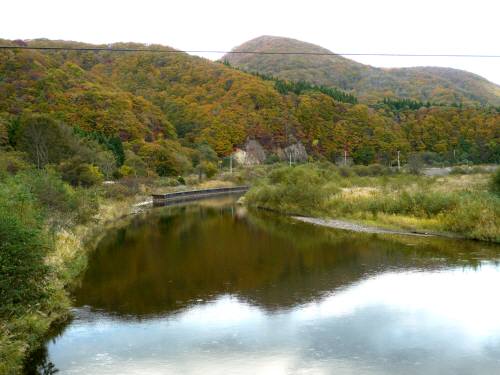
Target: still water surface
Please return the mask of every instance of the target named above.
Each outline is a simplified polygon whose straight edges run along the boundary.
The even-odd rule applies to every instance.
[[[33,366],[41,373],[50,373],[57,369],[59,374],[408,374],[500,374],[500,248],[475,242],[359,234],[318,227],[262,212],[249,212],[235,205],[231,197],[176,207],[157,208],[135,219],[125,227],[110,232],[90,258],[89,267],[75,293],[74,319],[46,344],[45,351]]]

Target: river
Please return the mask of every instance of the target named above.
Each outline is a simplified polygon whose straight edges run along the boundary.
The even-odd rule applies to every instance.
[[[74,294],[73,320],[58,329],[29,365],[27,373],[90,374],[385,374],[500,374],[500,247],[479,242],[357,233],[318,227],[269,213],[249,211],[235,204],[235,198],[225,197],[180,206],[156,208],[135,217],[124,227],[111,231],[90,256],[88,268]]]

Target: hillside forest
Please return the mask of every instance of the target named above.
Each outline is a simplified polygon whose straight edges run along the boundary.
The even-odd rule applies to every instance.
[[[198,169],[205,171],[216,170],[218,161],[252,140],[259,141],[266,153],[267,161],[279,160],[287,146],[300,143],[304,146],[310,159],[334,161],[345,152],[358,164],[377,163],[394,166],[398,152],[403,163],[413,154],[418,153],[430,160],[446,162],[500,163],[500,109],[493,106],[467,105],[460,103],[436,104],[403,98],[389,99],[381,96],[376,103],[368,104],[337,88],[278,79],[268,75],[246,73],[229,65],[179,53],[167,47],[130,44],[116,44],[108,47],[123,48],[149,48],[158,52],[69,51],[2,50],[0,54],[0,145],[4,167],[13,171],[25,162],[32,163],[38,168],[53,167],[72,185],[92,185],[101,180],[131,176],[177,176]],[[27,42],[1,40],[2,45],[70,47],[87,46],[81,43],[41,40]]]

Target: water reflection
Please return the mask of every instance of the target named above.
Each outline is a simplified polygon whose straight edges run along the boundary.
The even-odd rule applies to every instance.
[[[332,374],[498,374],[500,370],[500,304],[496,298],[500,277],[500,267],[496,262],[499,248],[479,243],[358,234],[321,228],[262,213],[246,212],[226,201],[217,200],[206,204],[160,209],[151,214],[137,218],[128,226],[110,234],[91,258],[88,269],[76,294],[75,319],[60,336],[48,345],[49,358],[62,373],[179,374],[287,374],[291,373]]]

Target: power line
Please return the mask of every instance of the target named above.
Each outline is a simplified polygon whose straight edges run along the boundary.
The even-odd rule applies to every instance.
[[[67,51],[98,52],[143,52],[160,53],[175,54],[180,53],[235,54],[275,55],[299,55],[322,56],[368,56],[391,57],[438,57],[461,58],[500,58],[500,55],[464,54],[416,54],[394,53],[344,53],[322,52],[303,52],[299,51],[295,52],[265,51],[228,51],[206,50],[177,50],[138,48],[116,48],[94,47],[68,47],[46,46],[12,46],[0,45],[0,50],[8,50],[6,49],[17,50]]]

